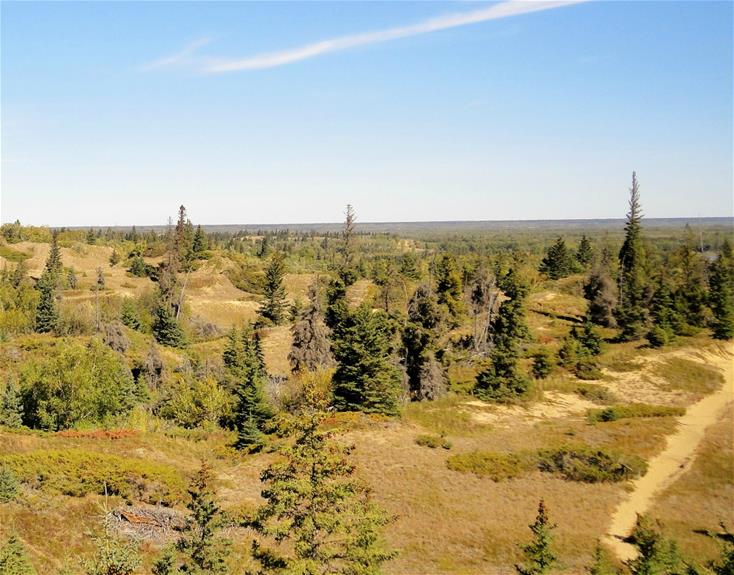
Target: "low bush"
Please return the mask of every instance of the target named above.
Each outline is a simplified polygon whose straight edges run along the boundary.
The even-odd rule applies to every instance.
[[[586,383],[581,383],[576,386],[575,392],[583,398],[598,404],[609,404],[614,403],[618,400],[615,395],[605,387],[601,385],[590,384]]]
[[[655,374],[665,380],[664,388],[668,390],[680,390],[696,394],[709,394],[719,389],[724,381],[723,375],[716,369],[688,359],[674,357],[667,360],[656,369]]]
[[[511,453],[481,452],[477,451],[454,455],[448,458],[447,465],[451,470],[488,477],[496,482],[519,477],[534,470],[555,474],[569,481],[585,482],[589,483],[626,481],[644,474],[647,468],[645,461],[635,456],[628,456],[598,448],[582,446],[564,446],[534,451],[522,451]]]
[[[685,408],[681,407],[664,406],[644,404],[628,404],[626,405],[616,405],[601,409],[592,409],[587,412],[587,418],[591,423],[616,421],[621,419],[636,418],[669,417],[685,415]]]
[[[647,462],[636,456],[628,456],[598,448],[583,446],[566,446],[558,448],[541,450],[538,453],[538,467],[541,471],[557,474],[567,480],[590,483],[626,481],[643,475],[647,469]]]
[[[485,476],[496,482],[519,477],[537,468],[538,462],[537,456],[532,452],[502,453],[473,451],[468,453],[458,454],[449,457],[447,461],[448,468],[455,471]]]
[[[169,505],[182,500],[186,485],[179,473],[172,467],[135,458],[79,449],[39,450],[26,453],[0,456],[0,467],[11,471],[19,481],[33,487],[72,496],[80,497],[89,494],[108,494],[121,496],[127,500]]]
[[[442,435],[421,434],[415,438],[415,443],[420,446],[427,447],[434,449],[440,447],[447,449],[451,449],[452,445],[450,441],[449,441]]]

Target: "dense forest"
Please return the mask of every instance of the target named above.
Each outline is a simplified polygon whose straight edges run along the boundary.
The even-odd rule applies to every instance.
[[[721,350],[734,336],[734,262],[730,224],[646,230],[640,186],[633,173],[624,228],[603,233],[590,229],[415,234],[376,233],[360,230],[354,208],[347,206],[342,231],[207,232],[183,206],[166,230],[54,229],[5,223],[0,230],[0,571],[4,574],[56,573],[101,575],[211,573],[373,574],[383,572],[516,572],[522,574],[565,572],[655,574],[734,573],[732,534],[715,523],[698,526],[709,534],[671,531],[651,515],[640,515],[628,540],[638,553],[622,562],[600,543],[602,530],[579,537],[564,527],[565,512],[550,503],[559,485],[614,490],[641,476],[686,405],[715,390],[720,375],[698,372],[675,353],[690,348]],[[523,490],[522,477],[548,477],[554,487],[533,489],[518,494],[532,501],[533,513],[515,521],[531,525],[511,541],[470,543],[507,551],[482,551],[474,564],[420,564],[399,506],[379,490],[380,444],[366,444],[381,433],[387,443],[409,432],[407,449],[441,458],[441,472]],[[530,409],[555,393],[567,393],[593,405],[572,423],[539,429],[523,450],[492,417],[502,448],[485,449],[481,433],[492,434],[468,415],[473,409],[503,414]],[[614,387],[613,373],[635,370],[639,358],[666,357],[668,372],[658,400],[641,401]],[[666,384],[684,378],[675,397]],[[43,530],[56,531],[45,549]],[[414,465],[408,454],[394,466]],[[74,532],[74,516],[85,528]]]

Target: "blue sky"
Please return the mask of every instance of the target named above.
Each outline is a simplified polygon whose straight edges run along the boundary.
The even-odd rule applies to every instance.
[[[74,3],[2,2],[2,199],[1,220],[54,225],[162,224],[184,203],[196,223],[338,222],[347,202],[354,204],[361,221],[530,219],[624,217],[631,171],[637,169],[645,212],[649,217],[732,216],[732,2],[599,2],[591,1],[562,6],[544,6],[521,3],[430,2],[316,3],[173,3]]]

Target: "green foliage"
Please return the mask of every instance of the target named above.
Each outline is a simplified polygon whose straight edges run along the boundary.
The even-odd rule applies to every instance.
[[[586,573],[589,575],[619,575],[617,570],[612,565],[606,551],[604,549],[598,540],[594,550],[592,562],[586,569]]]
[[[4,426],[12,429],[16,429],[22,427],[23,421],[23,412],[24,414],[21,395],[12,378],[8,379],[0,401],[0,426]]]
[[[332,439],[332,433],[319,428],[325,416],[316,414],[295,419],[290,430],[294,440],[281,448],[282,460],[272,464],[261,474],[265,504],[259,508],[250,525],[260,537],[253,542],[253,557],[259,562],[259,574],[285,574],[317,575],[328,573],[336,575],[377,575],[380,571],[380,565],[395,555],[384,546],[381,530],[391,519],[371,502],[369,489],[354,477],[354,468],[349,458],[352,449]],[[273,547],[264,547],[269,542]]]
[[[474,474],[487,477],[493,481],[498,482],[520,477],[537,468],[538,462],[536,454],[532,452],[499,453],[474,451],[471,452],[453,455],[447,459],[447,467],[454,471]]]
[[[553,548],[553,531],[557,526],[550,522],[543,498],[539,503],[536,519],[529,527],[533,535],[531,542],[522,548],[524,557],[523,565],[514,565],[518,575],[541,575],[550,572],[557,563],[557,557]]]
[[[214,428],[231,413],[232,405],[234,400],[232,394],[222,387],[213,376],[193,377],[177,373],[170,385],[169,397],[161,410],[161,415],[186,428]]]
[[[598,404],[609,404],[617,402],[617,396],[602,385],[585,383],[579,383],[574,390],[578,395],[588,400]]]
[[[148,270],[145,262],[141,254],[135,254],[130,260],[130,266],[128,270],[133,276],[138,277],[146,277],[148,274]]]
[[[626,562],[627,567],[632,575],[682,575],[685,571],[674,542],[664,539],[660,532],[659,526],[649,517],[645,515],[638,515],[636,524],[629,538],[630,542],[636,547],[638,553],[637,557]]]
[[[547,350],[543,349],[533,354],[532,373],[533,377],[537,379],[544,379],[549,376],[554,366],[553,360]]]
[[[686,410],[682,407],[677,407],[643,404],[636,404],[618,405],[600,409],[592,409],[587,412],[587,418],[591,423],[616,421],[621,419],[636,418],[669,417],[675,417],[684,415]]]
[[[558,352],[560,364],[569,369],[580,379],[598,379],[601,375],[596,358],[601,352],[602,342],[601,338],[594,329],[591,319],[587,315],[582,330],[578,330],[576,326],[572,326],[569,336],[565,338],[561,347]]]
[[[158,276],[158,287],[156,298],[153,324],[152,328],[154,337],[158,343],[172,347],[184,347],[186,343],[184,334],[178,320],[179,313],[183,302],[183,292],[178,284],[177,274],[181,259],[180,244],[185,241],[184,232],[178,228],[184,225],[179,221],[173,246],[168,249],[167,262],[163,264]],[[186,215],[184,210],[182,215]]]
[[[225,370],[225,383],[235,396],[235,400],[232,417],[234,426],[238,432],[236,447],[256,451],[263,447],[263,433],[267,428],[273,416],[272,408],[265,398],[263,390],[267,376],[261,350],[259,338],[250,325],[240,331],[235,328],[231,329],[223,355]]]
[[[668,390],[681,390],[691,393],[706,395],[719,389],[724,382],[724,377],[720,371],[714,367],[702,364],[698,362],[678,357],[671,357],[656,366],[654,373],[665,381],[664,388]]]
[[[131,542],[124,542],[106,531],[103,535],[94,537],[95,547],[95,554],[93,558],[84,562],[85,575],[132,575],[142,562],[136,545]]]
[[[110,266],[113,267],[117,265],[120,262],[121,258],[119,254],[116,249],[113,249],[113,251],[110,256],[109,261]]]
[[[137,390],[130,371],[121,360],[119,356],[97,339],[92,339],[87,345],[71,340],[62,340],[44,356],[25,362],[20,372],[20,383],[23,402],[24,421],[29,427],[56,431],[84,423],[100,424],[114,416],[128,412],[136,402]]]
[[[628,481],[644,474],[647,468],[646,463],[636,456],[627,456],[600,448],[593,448],[586,446],[561,446],[533,451],[521,451],[509,453],[501,453],[476,451],[454,455],[448,458],[447,465],[451,470],[488,477],[496,482],[523,476],[534,470],[557,475],[568,481],[591,483]]]
[[[566,277],[575,271],[575,267],[574,256],[567,247],[563,238],[559,236],[556,241],[546,252],[546,254],[540,264],[539,271],[545,273],[551,279],[555,280]]]
[[[141,331],[142,323],[135,300],[126,297],[123,300],[121,305],[120,320],[125,326],[133,330]]]
[[[106,494],[118,495],[129,500],[139,500],[155,504],[159,503],[170,504],[182,499],[184,487],[180,474],[170,466],[128,456],[121,456],[79,449],[46,449],[0,456],[0,467],[8,469],[23,483],[33,487],[80,498],[88,494]]]
[[[0,503],[7,503],[15,500],[19,493],[19,484],[16,476],[10,468],[5,466],[0,466]]]
[[[393,360],[393,343],[394,329],[386,314],[382,310],[374,311],[364,304],[352,312],[348,312],[348,317],[333,334],[334,339],[332,347],[337,366],[333,379],[334,407],[340,411],[362,411],[368,413],[381,413],[387,415],[398,414],[401,389],[401,379],[399,371]]]
[[[0,547],[0,572],[4,575],[36,575],[36,571],[33,566],[22,542],[16,535],[12,534]]]
[[[464,312],[464,307],[462,299],[463,289],[462,278],[457,267],[455,258],[449,254],[443,254],[436,265],[436,291],[438,303],[445,305],[453,318],[459,317]]]
[[[590,483],[626,481],[643,475],[647,469],[647,465],[644,460],[636,456],[627,456],[612,451],[586,446],[564,446],[556,448],[540,450],[538,454],[539,460],[538,467],[542,471],[556,474],[567,480]]]
[[[283,284],[283,280],[285,272],[285,264],[284,255],[279,252],[273,255],[265,272],[265,282],[263,287],[264,299],[258,311],[260,317],[277,325],[283,322],[285,318],[286,304],[285,305],[286,295],[285,288]]]
[[[524,318],[525,314],[524,304],[528,288],[517,276],[511,269],[501,282],[500,287],[509,299],[503,302],[490,327],[494,341],[494,346],[490,354],[489,363],[477,376],[473,393],[481,399],[487,401],[505,401],[517,398],[524,394],[530,387],[529,378],[518,372],[517,363],[519,355],[519,342],[529,334]]]
[[[722,340],[729,340],[734,338],[734,291],[732,287],[734,283],[734,275],[732,271],[732,265],[731,250],[726,243],[721,253],[711,267],[709,278],[709,302],[713,315],[711,327],[714,338]]]
[[[649,343],[653,347],[661,347],[668,344],[674,339],[676,334],[681,332],[683,321],[675,306],[668,279],[661,274],[651,301],[650,308],[653,325],[646,337]]]
[[[55,330],[58,320],[58,312],[56,300],[57,296],[57,281],[55,276],[47,270],[43,273],[36,286],[39,294],[35,320],[35,330],[39,333],[47,333]]]
[[[583,268],[587,268],[592,262],[594,258],[594,251],[590,240],[585,233],[583,234],[575,255],[576,260]]]
[[[598,325],[606,327],[616,327],[616,321],[614,313],[618,298],[616,285],[612,279],[609,271],[608,266],[601,263],[594,268],[584,286],[584,297],[589,300],[588,309],[588,314],[591,321]]]
[[[415,439],[415,443],[420,446],[427,447],[434,449],[441,447],[447,450],[451,449],[452,445],[443,435],[420,434]]]
[[[173,561],[177,569],[175,573],[195,575],[224,575],[229,572],[225,560],[229,554],[229,542],[221,538],[219,533],[224,523],[224,517],[216,501],[216,495],[212,486],[212,474],[209,466],[204,462],[188,488],[189,500],[187,507],[189,513],[176,546],[178,558]],[[167,573],[173,573],[172,569]]]
[[[646,332],[647,316],[645,297],[645,291],[647,280],[645,268],[646,264],[646,257],[642,239],[642,229],[641,225],[642,213],[639,198],[639,188],[636,175],[633,171],[630,193],[629,210],[625,227],[625,239],[619,253],[619,298],[616,314],[617,323],[621,329],[621,337],[626,340],[638,339]]]
[[[159,344],[167,346],[180,348],[186,346],[186,341],[184,333],[177,319],[174,310],[160,301],[156,308],[152,328],[154,337]]]
[[[40,291],[33,288],[27,274],[26,266],[22,261],[11,271],[4,267],[0,273],[0,340],[13,335],[29,332],[33,330]]]
[[[403,329],[402,340],[404,351],[404,361],[411,396],[413,400],[435,399],[445,393],[446,379],[442,369],[434,370],[428,368],[435,363],[435,354],[437,341],[441,334],[444,318],[437,299],[428,286],[419,286],[416,290],[408,303],[408,321]]]

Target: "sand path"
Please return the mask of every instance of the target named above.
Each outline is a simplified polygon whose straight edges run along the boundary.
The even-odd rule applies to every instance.
[[[686,414],[679,418],[679,425],[677,431],[668,437],[666,448],[649,462],[648,472],[633,483],[632,490],[624,501],[620,503],[612,517],[610,528],[605,538],[605,542],[621,560],[627,560],[636,556],[635,547],[621,540],[631,532],[635,524],[637,515],[646,512],[653,502],[654,497],[673,483],[689,470],[695,460],[697,448],[702,440],[707,428],[718,421],[730,402],[734,401],[734,362],[732,354],[734,347],[730,343],[721,354],[705,353],[706,363],[722,370],[726,381],[721,389],[699,401],[687,409]]]

